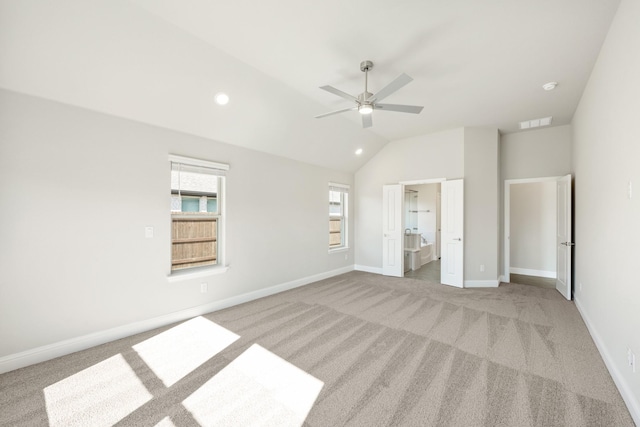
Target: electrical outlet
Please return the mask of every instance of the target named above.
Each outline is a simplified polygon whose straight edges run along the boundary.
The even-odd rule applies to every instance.
[[[200,285],[200,289],[201,293],[207,293],[208,291],[208,284],[206,283],[201,283]]]
[[[345,256],[345,260],[349,259],[348,258],[348,254],[346,252]]]
[[[154,228],[149,226],[145,227],[145,237],[148,238],[153,238],[154,236]]]
[[[627,348],[627,352],[628,364],[631,368],[633,373],[637,372],[636,371],[635,355],[632,351],[631,348]]]
[[[485,266],[486,265],[482,264],[480,266],[480,272],[484,272],[485,270]]]

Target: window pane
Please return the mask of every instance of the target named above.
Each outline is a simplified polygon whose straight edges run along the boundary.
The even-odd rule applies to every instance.
[[[342,218],[329,219],[329,247],[338,247],[343,245],[342,232],[343,221]]]
[[[343,216],[343,193],[333,191],[329,191],[329,216]]]
[[[182,196],[182,212],[198,212],[200,211],[199,206],[199,198],[197,197],[190,197]]]
[[[171,211],[174,212],[180,212],[182,207],[181,205],[181,201],[180,197],[176,194],[172,194],[171,197]]]
[[[213,213],[217,213],[218,211],[217,202],[217,198],[212,197],[208,197],[207,200],[207,212]]]
[[[194,215],[193,219],[176,217],[172,220],[172,270],[176,270],[195,267],[217,264],[217,243],[218,227],[217,218],[212,217],[205,219]]]
[[[178,170],[171,170],[171,188],[175,191],[179,190],[183,192],[212,193],[216,193],[217,189],[218,177],[214,175],[210,175],[205,173],[200,173],[192,171]]]

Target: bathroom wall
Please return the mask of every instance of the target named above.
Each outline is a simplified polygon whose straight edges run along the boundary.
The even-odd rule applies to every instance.
[[[417,225],[418,229],[417,232],[427,239],[430,242],[435,242],[437,228],[436,219],[437,215],[436,198],[440,184],[434,184],[426,184],[405,186],[407,187],[404,188],[417,191],[417,211]]]

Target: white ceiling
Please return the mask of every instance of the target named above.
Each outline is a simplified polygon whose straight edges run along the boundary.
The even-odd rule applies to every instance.
[[[553,115],[553,125],[569,124],[620,0],[448,0],[112,0],[103,2],[16,0],[0,2],[0,87],[331,168],[353,172],[390,141],[462,126],[495,126],[503,133],[516,131],[520,121]],[[312,116],[350,106],[349,102],[318,88],[328,84],[355,95],[363,91],[364,77],[358,66],[366,58],[376,64],[369,77],[369,90],[374,93],[403,72],[415,80],[386,99],[387,103],[424,105],[421,115],[374,111],[373,128],[363,131],[357,111],[319,119]],[[226,90],[232,99],[225,109],[212,104],[213,93]],[[544,92],[540,86],[549,81],[560,82],[555,92]],[[360,146],[366,151],[360,158],[352,153]]]
[[[553,115],[555,124],[569,124],[618,4],[619,0],[548,0],[526,1],[500,0],[400,0],[279,0],[275,1],[229,0],[133,0],[162,18],[280,81],[324,106],[317,114],[349,106],[349,102],[317,88],[327,83],[354,95],[363,91],[364,78],[358,64],[364,59],[372,60],[375,65],[369,79],[374,93],[404,71],[415,79],[384,102],[425,105],[423,112],[418,116],[388,112],[375,112],[373,131],[390,141],[458,126],[494,126],[505,132],[518,131],[517,122]],[[551,93],[542,91],[541,86],[548,81],[559,81],[558,89]],[[360,119],[356,111],[342,114],[358,124]],[[328,127],[338,118],[322,118]]]

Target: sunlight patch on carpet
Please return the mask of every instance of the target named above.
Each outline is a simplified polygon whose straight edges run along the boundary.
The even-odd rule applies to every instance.
[[[301,427],[325,383],[256,344],[253,345],[182,402],[201,426],[275,425]]]
[[[196,317],[133,346],[133,348],[166,387],[170,387],[201,365],[237,340],[239,336],[220,326],[202,317]]]
[[[120,353],[105,360],[45,388],[44,392],[46,407],[50,427],[91,426],[111,426],[119,421],[153,398],[152,396]]]

